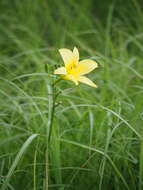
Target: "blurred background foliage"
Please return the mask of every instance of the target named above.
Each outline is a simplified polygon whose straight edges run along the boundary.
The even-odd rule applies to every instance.
[[[45,152],[46,146],[45,133],[48,120],[48,97],[47,86],[54,76],[49,77],[45,72],[44,65],[47,64],[48,68],[51,72],[57,67],[63,64],[57,49],[65,47],[71,49],[75,46],[79,49],[81,59],[88,58],[96,60],[99,65],[99,69],[92,73],[89,77],[100,87],[96,90],[92,88],[82,84],[76,87],[70,81],[63,81],[59,84],[58,89],[61,93],[57,101],[49,163],[50,172],[49,177],[49,189],[65,190],[70,189],[121,190],[125,189],[132,190],[143,190],[143,146],[142,141],[143,107],[142,88],[143,76],[143,7],[142,1],[132,0],[66,0],[0,0],[0,185],[2,190],[39,190],[45,189]],[[33,140],[32,138],[35,133],[40,135]],[[17,153],[23,150],[22,157]],[[26,148],[22,149],[24,142],[26,142]],[[31,143],[27,140],[29,136],[31,139]],[[9,180],[5,177],[9,174]]]

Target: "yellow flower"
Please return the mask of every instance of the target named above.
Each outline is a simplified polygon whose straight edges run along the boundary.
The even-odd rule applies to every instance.
[[[86,60],[79,61],[79,53],[77,48],[75,46],[73,50],[74,51],[72,51],[68,49],[62,48],[64,49],[59,49],[59,51],[64,62],[65,66],[66,67],[61,67],[55,70],[54,73],[54,74],[58,74],[62,75],[62,78],[66,80],[70,80],[74,82],[77,86],[78,85],[80,81],[81,82],[91,86],[93,87],[97,87],[97,85],[91,81],[91,80],[84,76],[86,74],[87,74],[99,66],[97,64],[95,61],[88,59],[84,59]]]

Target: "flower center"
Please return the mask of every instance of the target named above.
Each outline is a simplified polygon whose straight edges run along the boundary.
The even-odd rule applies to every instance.
[[[74,75],[76,72],[75,70],[77,66],[75,60],[73,60],[68,64],[66,65],[66,69],[68,74],[70,74]]]

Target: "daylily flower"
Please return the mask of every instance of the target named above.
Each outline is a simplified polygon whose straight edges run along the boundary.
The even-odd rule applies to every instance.
[[[79,61],[79,53],[77,48],[75,46],[72,52],[71,50],[65,48],[61,49],[59,49],[59,51],[64,62],[65,67],[60,67],[55,70],[54,73],[55,74],[57,74],[62,75],[62,79],[69,80],[73,81],[77,86],[79,83],[80,82],[84,83],[93,87],[97,87],[97,85],[91,81],[91,80],[84,76],[86,74],[87,74],[99,66],[97,64],[95,61],[88,59],[84,59],[86,60]]]

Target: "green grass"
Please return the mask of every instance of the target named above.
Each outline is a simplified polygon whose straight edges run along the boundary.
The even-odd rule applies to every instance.
[[[45,184],[48,183],[48,189],[59,190],[77,190],[81,189],[90,190],[127,190],[143,190],[143,143],[142,139],[143,133],[143,46],[143,16],[142,3],[136,0],[118,1],[107,1],[102,3],[98,0],[81,0],[77,1],[73,0],[69,1],[59,0],[36,1],[28,0],[19,1],[1,0],[0,3],[0,189],[5,190],[46,190]],[[90,58],[98,62],[99,68],[92,72],[89,76],[98,86],[97,90],[83,84],[76,86],[71,81],[61,81],[57,86],[58,90],[61,92],[57,99],[50,147],[47,141],[47,131],[50,101],[48,91],[48,86],[55,76],[49,75],[45,72],[45,63],[50,71],[63,64],[57,49],[65,47],[72,49],[74,46],[78,47],[81,59]],[[49,169],[47,176],[45,172],[46,164]],[[46,151],[48,151],[48,159],[46,162]]]

